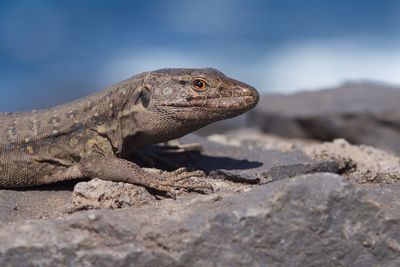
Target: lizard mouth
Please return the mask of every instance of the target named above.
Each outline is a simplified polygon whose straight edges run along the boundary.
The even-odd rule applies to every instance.
[[[168,100],[160,105],[163,106],[171,111],[170,114],[174,117],[179,120],[196,124],[207,124],[212,122],[237,116],[251,109],[256,106],[259,100],[259,94],[255,89],[250,86],[244,85],[243,86],[233,87],[219,88],[219,90],[213,91],[206,94],[201,94],[191,95],[172,100]]]
[[[256,106],[258,99],[258,94],[252,96],[248,95],[244,96],[209,98],[199,98],[185,99],[181,101],[176,101],[172,103],[165,103],[161,105],[166,107],[170,110],[173,117],[178,120],[197,125],[204,123],[207,124],[211,122],[217,121],[234,117],[240,115]]]
[[[186,110],[192,108],[217,111],[233,111],[248,110],[252,108],[256,105],[258,101],[258,97],[245,95],[247,96],[233,97],[221,97],[217,98],[197,97],[190,97],[177,101],[171,102],[167,102],[160,105],[175,108],[182,108]]]

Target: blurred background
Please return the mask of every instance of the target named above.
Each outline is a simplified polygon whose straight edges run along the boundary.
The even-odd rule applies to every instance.
[[[311,90],[355,80],[368,80],[392,84],[400,84],[400,1],[390,0],[301,0],[207,0],[197,1],[181,0],[119,1],[87,0],[49,1],[39,0],[33,1],[1,0],[0,8],[0,111],[20,111],[46,107],[75,99],[96,91],[140,72],[166,67],[214,67],[231,76],[255,86],[263,93],[272,92],[284,93],[307,89]]]

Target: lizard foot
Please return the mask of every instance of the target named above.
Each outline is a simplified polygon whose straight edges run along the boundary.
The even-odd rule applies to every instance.
[[[205,173],[202,171],[193,171],[189,172],[186,168],[180,168],[172,172],[163,172],[162,175],[166,178],[161,182],[161,186],[174,198],[176,198],[176,189],[195,190],[208,190],[214,192],[212,185],[206,182],[195,181],[190,178],[197,177],[205,177]]]
[[[206,177],[205,173],[201,171],[194,171],[190,172],[185,168],[180,168],[172,172],[168,172],[155,169],[145,169],[127,160],[114,157],[96,157],[90,157],[82,158],[80,162],[79,169],[80,173],[85,177],[92,178],[96,177],[100,179],[118,182],[124,182],[139,185],[159,191],[165,192],[169,195],[174,198],[176,197],[176,190],[189,190],[204,191],[209,190],[213,191],[213,187],[208,183],[201,181],[199,181],[195,178],[202,177]]]

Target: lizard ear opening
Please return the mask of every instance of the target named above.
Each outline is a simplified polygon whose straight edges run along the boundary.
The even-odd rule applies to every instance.
[[[147,108],[150,102],[150,93],[147,88],[143,87],[140,91],[138,96],[137,97],[136,101],[135,99],[135,104],[141,103],[143,107]]]

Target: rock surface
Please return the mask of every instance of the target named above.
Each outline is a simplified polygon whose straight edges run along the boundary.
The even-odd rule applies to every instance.
[[[74,211],[79,210],[106,208],[116,209],[131,206],[142,206],[148,204],[155,203],[156,199],[151,195],[148,192],[144,187],[136,186],[136,185],[119,182],[106,181],[95,178],[88,182],[79,182],[74,188],[71,199],[71,204],[70,208]]]
[[[315,159],[324,160],[332,160],[343,163],[343,165],[351,167],[352,168],[347,170],[347,175],[351,180],[355,180],[356,183],[367,183],[388,184],[400,182],[400,158],[388,152],[365,145],[357,146],[349,144],[345,139],[336,139],[332,142],[329,142],[318,145],[305,146],[303,150],[306,154]]]
[[[64,218],[45,220],[31,220],[0,226],[0,265],[25,265],[29,262],[31,266],[53,266],[58,265],[81,266],[260,266],[394,266],[400,265],[400,214],[392,213],[391,209],[399,210],[397,193],[387,189],[384,193],[392,198],[391,207],[377,197],[386,190],[380,187],[367,187],[352,185],[340,176],[332,174],[311,174],[255,187],[248,192],[199,196],[189,199],[188,195],[175,201],[169,200],[161,206],[149,206],[144,208],[77,212]]]
[[[258,106],[248,114],[248,125],[259,127],[265,132],[285,137],[294,137],[327,141],[331,141],[336,138],[344,138],[351,143],[371,145],[400,154],[400,88],[377,83],[359,82],[361,83],[347,83],[335,88],[313,92],[302,92],[291,95],[266,95],[262,97]]]
[[[196,153],[191,155],[192,161],[191,167],[203,170],[213,178],[220,178],[239,182],[258,183],[265,183],[291,177],[302,174],[321,172],[331,172],[336,173],[341,171],[337,161],[328,159],[315,160],[308,156],[302,151],[298,149],[293,149],[289,151],[283,151],[268,149],[256,146],[249,147],[241,146],[229,146],[208,140],[195,135],[190,135],[183,138],[181,141],[189,143],[193,142],[201,144],[203,148],[202,154]]]
[[[336,171],[332,168],[330,172],[340,173],[343,174],[353,182],[362,184],[365,183],[388,184],[396,183],[400,181],[400,158],[394,154],[370,146],[362,145],[353,145],[343,139],[336,139],[331,142],[317,143],[299,139],[286,139],[274,136],[264,134],[257,130],[253,129],[243,129],[230,132],[223,135],[213,135],[208,138],[222,144],[239,147],[247,147],[249,150],[255,147],[269,150],[273,148],[287,153],[291,151],[301,151],[314,160],[316,160],[321,164],[324,162],[335,162]]]

